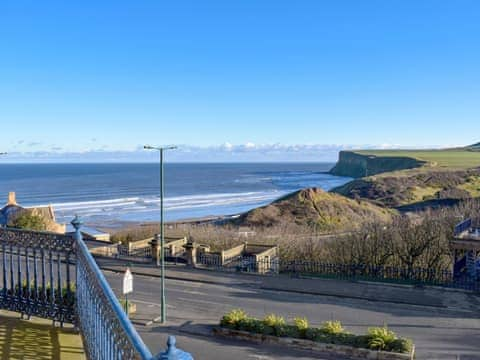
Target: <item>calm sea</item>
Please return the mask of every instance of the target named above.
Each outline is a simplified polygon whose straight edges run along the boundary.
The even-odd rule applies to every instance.
[[[119,221],[159,221],[159,164],[109,164],[0,164],[0,195],[6,199],[8,191],[16,191],[19,204],[26,206],[51,204],[55,207],[57,217],[60,222],[67,222],[76,214],[82,216],[86,223],[97,224]],[[349,178],[333,176],[326,173],[334,164],[326,163],[212,164],[169,164],[165,164],[165,207],[167,220],[174,220],[201,217],[213,215],[227,215],[236,214],[270,202],[281,196],[299,189],[309,187],[318,187],[327,190],[347,182]]]

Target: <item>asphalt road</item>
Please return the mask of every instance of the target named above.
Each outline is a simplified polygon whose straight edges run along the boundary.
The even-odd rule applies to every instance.
[[[357,333],[364,333],[370,327],[386,324],[400,335],[413,338],[416,345],[418,359],[433,359],[469,360],[480,359],[480,320],[478,312],[445,308],[376,302],[339,297],[299,294],[276,291],[262,290],[251,284],[219,285],[167,279],[168,322],[167,326],[156,324],[149,326],[136,325],[138,330],[150,349],[156,352],[164,348],[167,333],[176,335],[179,347],[194,354],[196,360],[207,359],[230,360],[245,359],[329,359],[328,355],[317,357],[310,353],[293,351],[283,347],[255,345],[246,342],[226,341],[209,336],[201,336],[203,324],[216,324],[224,313],[233,308],[242,308],[253,316],[260,318],[269,313],[283,314],[289,320],[296,316],[306,316],[314,326],[331,319],[340,320],[347,330]],[[160,279],[151,277],[136,276],[134,280],[134,292],[131,297],[139,309],[139,318],[149,317],[153,319],[160,313]],[[121,284],[121,274],[106,272],[107,279],[118,294]],[[478,298],[472,297],[472,301],[478,301]]]

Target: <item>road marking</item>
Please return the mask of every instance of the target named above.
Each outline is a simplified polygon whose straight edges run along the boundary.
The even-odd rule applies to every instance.
[[[130,300],[137,303],[139,303],[152,306],[161,307],[161,304],[157,303],[150,302],[136,299],[135,299]],[[168,304],[167,305],[168,308],[176,309],[176,306],[175,306]]]
[[[194,303],[196,302],[208,304],[213,304],[223,306],[228,306],[228,304],[224,303],[220,303],[211,301],[207,301],[198,299],[191,299],[179,297],[177,300],[182,301],[192,302]]]

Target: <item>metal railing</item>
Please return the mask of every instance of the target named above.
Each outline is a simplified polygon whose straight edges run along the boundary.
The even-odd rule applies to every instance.
[[[82,223],[76,218],[71,222],[76,230],[74,236],[77,248],[77,286],[76,299],[78,324],[84,340],[84,345],[89,359],[108,359],[117,360],[132,359],[151,360],[159,358],[169,360],[189,360],[193,358],[189,354],[175,348],[175,341],[173,337],[169,337],[168,349],[164,354],[154,357],[137,332],[130,321],[83,240],[80,228]]]
[[[77,262],[77,301],[78,323],[83,339],[88,359],[152,359],[153,356],[140,337],[127,317],[119,302],[83,241],[79,230],[81,223],[76,219],[72,224],[76,227],[75,238],[78,247]]]
[[[69,236],[43,232],[24,231],[12,229],[0,229],[0,261],[1,265],[0,280],[1,287],[0,294],[0,308],[21,313],[22,317],[37,316],[50,319],[61,324],[65,322],[73,323],[76,319],[75,308],[75,286],[72,280],[76,250],[73,239]]]
[[[226,264],[222,264],[219,258],[202,255],[197,256],[197,265],[214,270],[229,272],[245,272],[269,275],[284,274],[295,276],[302,276],[359,281],[372,281],[392,283],[399,283],[417,285],[426,285],[470,290],[480,292],[480,281],[473,281],[467,278],[456,278],[450,269],[433,269],[413,267],[378,266],[361,264],[341,264],[299,260],[293,261],[286,261],[278,259],[256,259],[252,257],[239,257]]]
[[[94,249],[90,249],[91,254],[95,257],[101,257],[106,258],[127,260],[133,263],[150,263],[155,262],[155,258],[152,255],[152,249],[151,245],[129,250],[128,246],[121,244],[115,244],[110,246],[100,247],[101,251]],[[172,255],[170,248],[165,248],[164,251],[165,261],[169,263],[180,264],[185,264],[187,260],[184,252],[177,252]],[[108,251],[104,250],[108,248]]]
[[[18,312],[23,315],[44,317],[63,324],[65,322],[76,324],[82,336],[84,348],[88,359],[97,360],[152,360],[156,359],[175,360],[192,360],[191,355],[175,348],[175,337],[169,337],[167,350],[154,357],[130,321],[83,240],[80,229],[81,221],[76,217],[71,223],[75,228],[74,236],[10,229],[0,229],[0,263],[2,267],[0,274],[0,308]]]

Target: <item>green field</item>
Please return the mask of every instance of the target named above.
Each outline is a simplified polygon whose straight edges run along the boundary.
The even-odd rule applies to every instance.
[[[453,149],[451,150],[370,150],[352,151],[358,154],[367,155],[373,155],[379,157],[408,157],[428,162],[432,166],[461,169],[462,168],[472,168],[480,166],[480,151],[473,151],[457,149]]]

